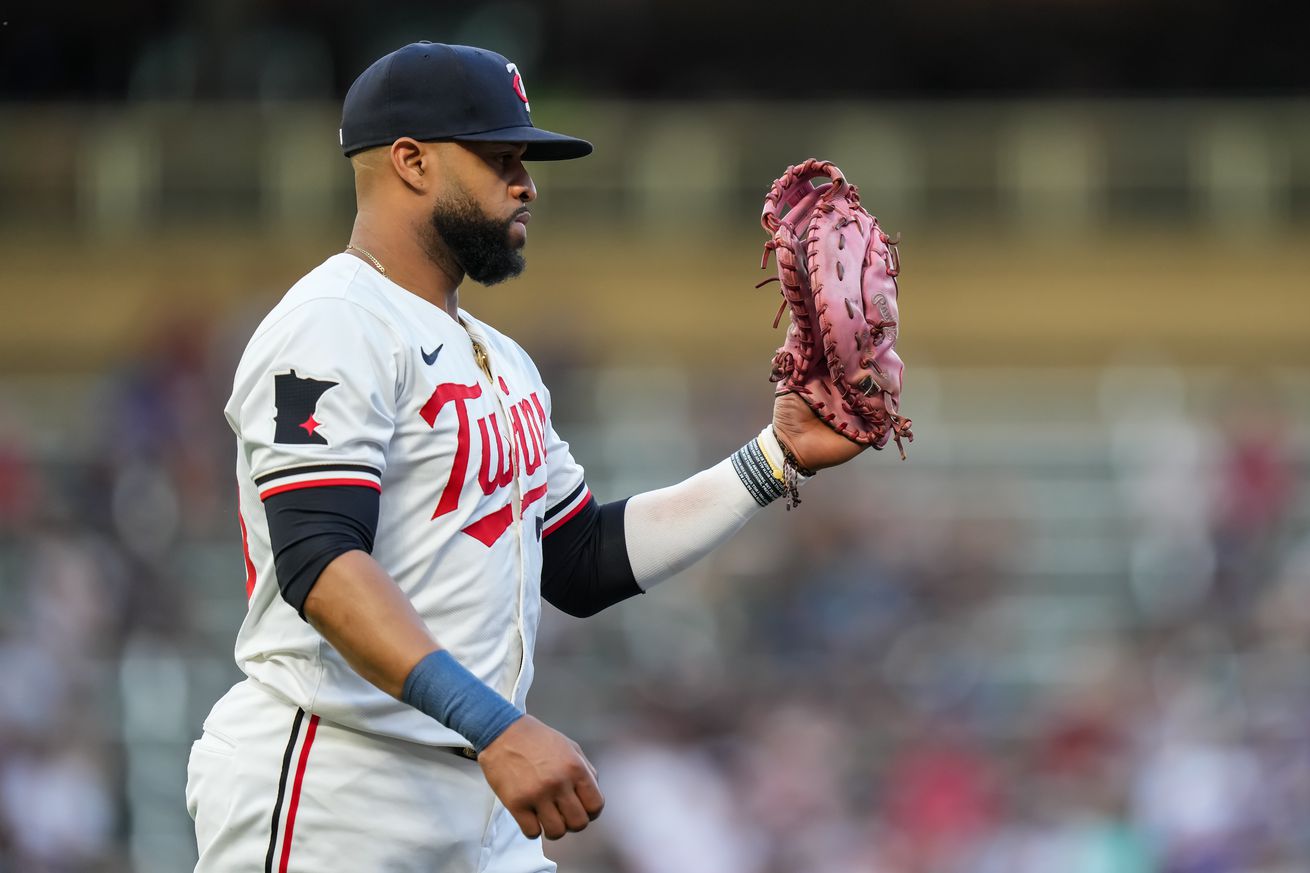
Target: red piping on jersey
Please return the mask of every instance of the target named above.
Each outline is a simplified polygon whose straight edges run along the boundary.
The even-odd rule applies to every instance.
[[[278,873],[287,873],[295,822],[302,785],[310,749],[314,740],[319,719],[319,715],[312,715],[309,722],[299,758],[287,814]]]
[[[249,551],[247,529],[242,514],[238,508],[238,517],[241,535],[241,540],[246,572],[246,590],[248,601],[252,595],[256,582],[256,570]]]
[[[528,491],[523,497],[521,505],[521,515],[526,511],[527,507],[545,495],[548,490],[548,484],[544,484]]]
[[[274,487],[260,493],[260,499],[265,500],[270,497],[284,492],[314,487],[336,486],[341,485],[366,487],[381,492],[381,486],[377,483],[370,480],[345,478],[334,478],[330,479],[317,479],[286,484]]]
[[[578,514],[592,499],[588,488],[584,493],[583,497],[574,508],[560,518],[556,520],[544,529],[543,533],[543,537],[548,535]]]

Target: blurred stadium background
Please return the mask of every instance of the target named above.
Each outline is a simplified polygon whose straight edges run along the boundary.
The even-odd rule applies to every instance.
[[[352,214],[349,170],[334,142],[340,96],[370,59],[415,38],[488,45],[520,63],[539,124],[592,138],[594,158],[533,168],[540,191],[525,277],[501,288],[465,290],[464,306],[524,342],[553,386],[558,422],[603,500],[668,483],[724,457],[767,416],[776,290],[758,290],[758,207],[770,179],[807,155],[837,161],[889,229],[903,231],[906,405],[918,435],[907,462],[872,453],[811,485],[798,512],[769,511],[704,566],[588,622],[546,615],[533,711],[583,744],[598,763],[610,805],[596,827],[549,848],[564,869],[578,873],[1284,873],[1310,870],[1310,441],[1310,65],[1297,29],[1278,26],[1271,3],[955,1],[804,12],[733,3],[557,0],[364,8],[342,2],[126,2],[12,7],[0,20],[0,873],[189,870],[195,854],[182,796],[186,755],[209,705],[238,677],[230,650],[244,606],[230,435],[221,414],[236,357],[258,318],[297,277],[345,244]]]

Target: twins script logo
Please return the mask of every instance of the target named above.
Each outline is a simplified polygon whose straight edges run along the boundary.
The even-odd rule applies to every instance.
[[[506,67],[507,71],[512,74],[512,86],[516,94],[524,104],[526,109],[530,112],[530,106],[522,80],[522,76],[513,62],[507,62]]]
[[[510,421],[507,427],[502,424],[502,417],[494,412],[475,420],[481,447],[481,460],[477,480],[483,494],[489,497],[509,487],[514,481],[516,464],[520,464],[524,474],[530,476],[544,463],[546,454],[544,433],[547,415],[537,395],[535,391],[530,396],[508,406]],[[449,479],[442,491],[432,518],[436,519],[456,509],[468,471],[472,434],[468,401],[482,397],[482,386],[450,382],[438,385],[419,413],[431,428],[447,404],[454,405],[458,426],[457,447]],[[489,547],[498,540],[514,520],[510,501],[465,527],[461,530]],[[521,498],[520,517],[534,501],[544,498],[548,486],[543,484],[526,492]],[[498,380],[501,391],[508,396],[509,390],[503,377]]]

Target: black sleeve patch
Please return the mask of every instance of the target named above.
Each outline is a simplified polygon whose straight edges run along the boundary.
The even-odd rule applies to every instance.
[[[542,541],[543,557],[541,592],[544,599],[563,612],[578,617],[587,617],[632,596],[643,593],[635,579],[627,552],[624,523],[625,500],[599,506],[590,496],[581,510]]]
[[[276,431],[273,442],[283,444],[312,444],[327,445],[326,439],[315,431],[321,424],[314,416],[319,399],[328,390],[338,385],[338,382],[298,377],[294,369],[286,373],[275,374]]]
[[[286,491],[269,497],[264,502],[278,585],[284,598],[304,618],[304,603],[322,571],[332,560],[348,551],[359,550],[371,553],[376,533],[380,494],[371,488],[349,485],[337,485]]]

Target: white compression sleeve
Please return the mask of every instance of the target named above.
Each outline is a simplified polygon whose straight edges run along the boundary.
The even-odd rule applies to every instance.
[[[737,472],[731,457],[677,484],[633,496],[627,503],[624,516],[625,537],[629,559],[636,582],[646,590],[692,565],[728,539],[763,507]],[[784,453],[769,426],[752,442],[757,444],[774,470],[782,470]]]

